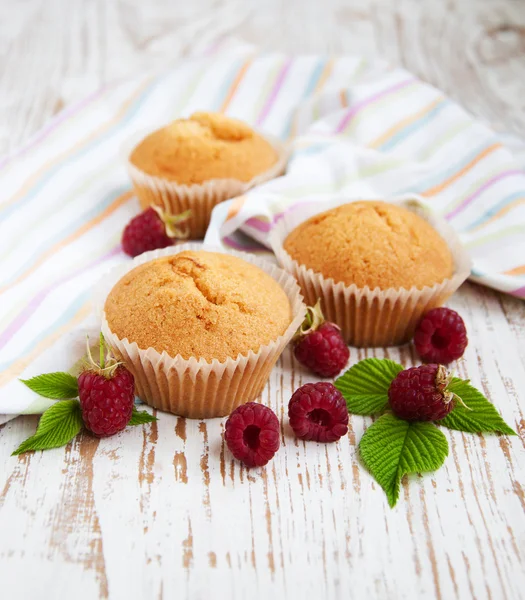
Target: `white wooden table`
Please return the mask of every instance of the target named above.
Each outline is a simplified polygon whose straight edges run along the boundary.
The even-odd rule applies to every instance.
[[[444,467],[433,475],[405,479],[399,505],[391,511],[382,491],[358,461],[355,446],[371,419],[351,416],[349,436],[329,446],[295,441],[284,415],[293,389],[313,379],[295,364],[288,349],[273,372],[263,399],[283,418],[282,449],[266,469],[249,472],[230,456],[222,441],[224,420],[192,421],[161,413],[158,423],[101,441],[85,436],[62,449],[10,458],[13,448],[35,430],[36,417],[17,418],[0,428],[0,581],[1,599],[182,598],[437,598],[516,599],[525,597],[525,302],[467,283],[449,304],[464,316],[471,341],[459,373],[485,392],[521,437],[474,436],[445,430],[451,451]],[[521,0],[456,1],[373,0],[317,2],[301,0],[248,3],[237,1],[150,2],[61,0],[0,2],[0,154],[10,151],[36,131],[54,113],[108,81],[141,69],[153,70],[231,33],[263,47],[297,52],[318,51],[381,54],[444,90],[494,127],[525,136],[525,6]],[[352,351],[353,362],[370,355],[387,356],[408,366],[416,359],[410,346],[392,350]]]

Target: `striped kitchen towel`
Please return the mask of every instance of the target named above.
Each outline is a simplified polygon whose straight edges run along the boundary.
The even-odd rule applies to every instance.
[[[290,57],[277,54],[256,55],[246,49],[233,47],[210,56],[188,60],[154,78],[144,78],[108,86],[59,114],[21,150],[0,162],[0,414],[0,422],[20,413],[41,413],[51,402],[35,396],[17,380],[47,371],[66,370],[82,355],[86,331],[97,331],[89,311],[92,286],[106,270],[128,259],[120,249],[120,234],[127,221],[139,211],[120,154],[122,145],[139,130],[159,127],[170,120],[198,110],[222,111],[291,142],[293,153],[288,174],[216,209],[209,238],[223,237],[226,244],[251,248],[266,243],[268,231],[279,214],[297,202],[338,194],[367,197],[416,192],[447,216],[463,237],[474,260],[473,279],[517,296],[525,296],[525,177],[518,158],[524,156],[520,143],[514,155],[502,144],[502,139],[436,90],[404,71],[352,57],[328,58],[320,56]]]
[[[288,126],[293,133],[292,152],[287,174],[216,208],[206,239],[210,242],[253,251],[262,251],[269,246],[268,235],[273,225],[285,211],[302,203],[340,198],[355,199],[389,198],[406,194],[417,194],[426,204],[449,220],[460,235],[473,260],[471,280],[525,299],[525,180],[523,144],[513,138],[513,152],[504,144],[505,139],[477,120],[434,88],[423,83],[401,69],[363,70],[356,65],[356,71],[348,77],[346,86],[326,84],[323,91],[300,103]]]

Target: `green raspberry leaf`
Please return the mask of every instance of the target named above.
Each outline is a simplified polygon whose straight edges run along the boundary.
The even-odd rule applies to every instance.
[[[366,431],[361,440],[359,446],[360,455],[365,465],[386,493],[390,507],[395,506],[399,496],[400,482],[404,474],[426,472],[438,469],[443,463],[448,454],[448,443],[444,434],[431,423],[427,422],[409,422],[402,420],[392,414],[388,413],[381,417]]]
[[[334,382],[335,387],[341,392],[346,401],[349,412],[360,415],[370,415],[378,413],[384,410],[388,404],[388,390],[392,381],[403,368],[400,364],[388,359],[369,358],[361,361],[353,366]]]
[[[55,399],[65,399],[76,398],[78,395],[78,383],[76,378],[70,374],[65,372],[55,372],[37,376],[27,380],[19,380],[33,391],[46,398]]]
[[[77,400],[64,400],[53,405],[44,412],[40,420],[35,434],[26,440],[14,451],[12,455],[18,455],[28,451],[43,450],[63,446],[71,440],[79,433],[83,426],[80,404]]]
[[[154,422],[158,420],[156,417],[145,411],[138,411],[134,406],[132,416],[127,426],[134,426],[146,423]]]
[[[466,408],[457,402],[454,409],[443,419],[436,423],[451,429],[473,433],[486,432],[497,432],[509,435],[517,435],[515,431],[507,424],[499,414],[494,406],[482,393],[475,388],[467,381],[457,378],[453,378],[447,389],[459,396],[468,408]]]

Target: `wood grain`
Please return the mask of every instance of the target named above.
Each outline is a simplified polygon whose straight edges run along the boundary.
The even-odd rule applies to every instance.
[[[519,599],[525,588],[525,302],[467,283],[449,303],[464,316],[471,341],[458,372],[486,393],[510,424],[520,432],[520,438],[501,438],[445,431],[451,450],[444,467],[433,475],[405,477],[399,506],[389,510],[384,494],[359,462],[355,446],[372,420],[352,415],[348,436],[337,444],[321,445],[296,441],[287,423],[286,410],[293,389],[313,379],[296,364],[288,348],[275,368],[261,400],[276,410],[282,422],[282,448],[265,470],[248,471],[231,456],[222,439],[224,420],[192,421],[160,413],[156,424],[131,429],[116,437],[98,441],[85,435],[63,449],[15,458],[9,453],[36,428],[35,417],[18,418],[0,428],[0,572],[3,598],[145,598],[360,598]],[[0,113],[0,155],[29,138],[53,114],[118,77],[145,70],[154,71],[231,33],[265,48],[295,52],[345,52],[384,56],[437,86],[501,130],[525,134],[525,5],[519,0],[458,1],[374,0],[315,2],[269,0],[249,5],[241,0],[176,2],[26,0],[18,3],[0,2],[0,78],[2,106]],[[417,360],[410,345],[399,349],[351,350],[351,363],[368,356],[386,356],[409,366]]]
[[[264,49],[300,53],[310,52],[353,53],[369,57],[380,56],[401,65],[442,90],[495,128],[525,135],[525,100],[523,81],[525,69],[525,4],[520,0],[449,0],[442,2],[411,0],[363,0],[291,1],[267,0],[263,3],[247,3],[240,0],[198,0],[190,3],[168,0],[152,0],[140,3],[133,0],[92,0],[25,0],[21,2],[0,2],[0,81],[2,108],[0,115],[0,154],[9,152],[27,139],[55,113],[118,78],[165,68],[178,58],[212,45],[227,34],[242,38]]]
[[[192,598],[219,597],[309,597],[313,589],[319,597],[338,598],[352,590],[356,598],[520,598],[523,582],[525,448],[522,439],[470,435],[446,430],[451,452],[443,468],[433,475],[408,477],[403,483],[402,498],[396,510],[389,509],[382,491],[359,463],[355,446],[372,419],[352,416],[349,435],[337,444],[324,446],[295,440],[284,416],[292,389],[313,379],[299,367],[287,349],[274,371],[262,398],[282,417],[282,449],[266,469],[250,472],[233,459],[222,441],[223,420],[191,421],[160,413],[158,424],[129,430],[114,438],[98,441],[85,436],[64,449],[17,458],[8,454],[34,428],[35,418],[18,419],[3,426],[0,453],[6,471],[2,473],[0,563],[12,597],[26,597],[32,583],[20,579],[27,568],[35,572],[55,591],[57,577],[87,586],[79,597],[171,598],[183,590]],[[450,304],[465,316],[472,341],[459,373],[483,388],[510,424],[523,431],[524,416],[519,393],[525,386],[523,356],[508,351],[516,346],[516,329],[523,340],[523,321],[507,318],[506,314],[523,315],[522,303],[468,283]],[[387,350],[352,350],[352,362],[371,355],[390,357],[408,366],[415,361],[410,347]]]

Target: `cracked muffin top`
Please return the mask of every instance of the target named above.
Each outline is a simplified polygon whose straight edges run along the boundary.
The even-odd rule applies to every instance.
[[[105,311],[109,327],[120,339],[126,338],[131,342],[136,342],[141,349],[154,348],[159,352],[166,351],[172,358],[179,354],[185,359],[192,357],[209,361],[215,358],[222,362],[228,357],[236,358],[239,353],[247,354],[250,349],[256,351],[285,332],[292,319],[290,302],[282,288],[272,277],[256,266],[232,255],[202,251],[187,251],[153,260],[137,267],[129,272],[116,283],[106,300]]]
[[[278,158],[276,151],[269,143],[246,124],[219,113],[208,113],[203,112],[194,114],[187,119],[179,119],[147,136],[133,150],[130,156],[131,163],[147,174],[183,184],[201,183],[207,180],[231,178],[243,181],[248,181],[267,170],[275,164]]]
[[[367,286],[371,289],[404,288],[432,286],[451,276],[454,269],[453,257],[445,241],[429,223],[412,211],[394,204],[376,201],[360,201],[343,205],[312,217],[295,228],[286,238],[283,249],[300,264],[338,282],[343,282],[347,285],[355,284],[359,287]]]

